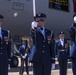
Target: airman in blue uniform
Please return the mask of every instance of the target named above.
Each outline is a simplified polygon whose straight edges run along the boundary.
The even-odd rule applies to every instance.
[[[67,45],[69,45],[66,39],[65,38],[64,32],[61,31],[59,34],[59,38],[56,42],[55,47],[55,51],[58,58],[59,65],[60,71],[60,75],[67,75],[67,66],[69,53],[69,46]]]
[[[71,40],[71,47],[70,56],[72,60],[72,65],[73,75],[76,75],[76,12],[73,16],[74,23],[70,26],[69,32]]]
[[[49,30],[44,27],[45,23],[45,21],[46,15],[43,13],[40,13],[36,14],[36,22],[38,23],[33,23],[38,25],[36,25],[32,26],[31,32],[31,36],[33,40],[33,44],[35,44],[36,48],[36,50],[33,57],[33,71],[34,75],[51,75],[51,67],[52,63],[55,63],[54,57],[55,59],[54,48],[54,43],[55,45],[54,38],[54,34],[52,30]],[[35,28],[33,27],[35,26]]]
[[[10,32],[8,32],[8,31],[3,29],[1,26],[2,26],[2,22],[4,17],[1,15],[0,16],[0,75],[8,75],[8,65],[10,64],[11,52],[11,41]]]
[[[29,51],[27,43],[27,40],[23,40],[22,43],[23,44],[19,47],[19,51],[21,59],[21,65],[19,74],[22,75],[23,75],[24,69],[24,62],[26,66],[26,69],[27,75],[29,75],[28,64],[28,55]]]

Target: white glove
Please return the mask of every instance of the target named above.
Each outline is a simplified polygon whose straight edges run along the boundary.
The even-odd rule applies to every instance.
[[[56,61],[59,59],[56,57],[55,60]]]
[[[74,18],[74,23],[76,23],[76,15]]]
[[[33,29],[37,27],[37,22],[35,21],[34,20],[31,24],[31,28]]]
[[[51,68],[52,70],[55,69],[55,64],[53,63]]]
[[[27,55],[28,54],[25,54],[25,59]]]
[[[25,56],[22,56],[23,59],[25,59]]]
[[[26,53],[24,56],[21,57],[24,59],[25,59],[27,55]]]
[[[10,64],[8,64],[8,70],[10,70]]]

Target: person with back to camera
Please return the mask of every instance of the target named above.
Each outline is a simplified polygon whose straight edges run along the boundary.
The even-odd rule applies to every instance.
[[[33,40],[33,46],[34,44],[36,48],[34,49],[36,49],[34,54],[32,62],[33,64],[33,71],[34,75],[50,75],[51,73],[51,66],[54,70],[55,64],[55,59],[54,61],[55,57],[54,48],[54,42],[55,44],[54,39],[54,34],[52,30],[49,30],[44,27],[45,23],[45,21],[46,15],[43,13],[39,13],[37,14],[36,15],[36,22],[33,22],[31,28],[31,36]]]
[[[73,75],[76,75],[76,12],[73,16],[73,21],[74,21],[72,25],[70,26],[69,31],[70,36],[71,40],[71,48],[70,55],[72,62],[72,67]]]

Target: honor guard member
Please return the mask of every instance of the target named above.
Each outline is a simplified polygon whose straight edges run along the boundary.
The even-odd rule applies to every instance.
[[[50,75],[51,73],[51,68],[52,64],[56,63],[55,62],[54,57],[55,59],[54,48],[54,43],[55,45],[54,38],[54,34],[52,30],[49,30],[44,27],[45,23],[45,21],[46,15],[43,13],[39,13],[37,14],[36,15],[36,22],[34,22],[34,25],[32,22],[31,35],[31,36],[33,40],[33,44],[35,44],[36,48],[33,58],[33,71],[34,75]]]
[[[59,34],[59,39],[56,41],[55,46],[55,51],[58,58],[59,65],[60,71],[60,75],[67,75],[67,66],[69,53],[69,45],[66,39],[65,40],[65,36],[64,32],[61,31]]]
[[[5,31],[2,27],[3,18],[4,18],[1,14],[0,16],[0,75],[8,75],[8,65],[10,65],[11,51],[11,41],[10,32],[6,30]]]
[[[76,75],[76,12],[73,16],[73,20],[74,22],[73,23],[70,27],[69,32],[71,40],[71,44],[72,48],[71,46],[70,56],[72,60],[72,67],[73,75]]]
[[[28,52],[29,54],[28,49],[27,40],[23,40],[22,43],[23,44],[19,47],[19,51],[21,59],[21,65],[19,75],[23,75],[24,69],[24,62],[26,66],[26,71],[27,75],[29,75],[28,64]]]

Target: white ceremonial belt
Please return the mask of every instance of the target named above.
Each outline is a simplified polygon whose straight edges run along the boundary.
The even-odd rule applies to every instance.
[[[62,51],[60,52],[67,51],[67,49],[63,49],[59,51]]]
[[[64,52],[62,51],[66,51],[63,49],[61,50],[60,51]]]
[[[1,56],[3,54],[1,53],[0,53]]]

